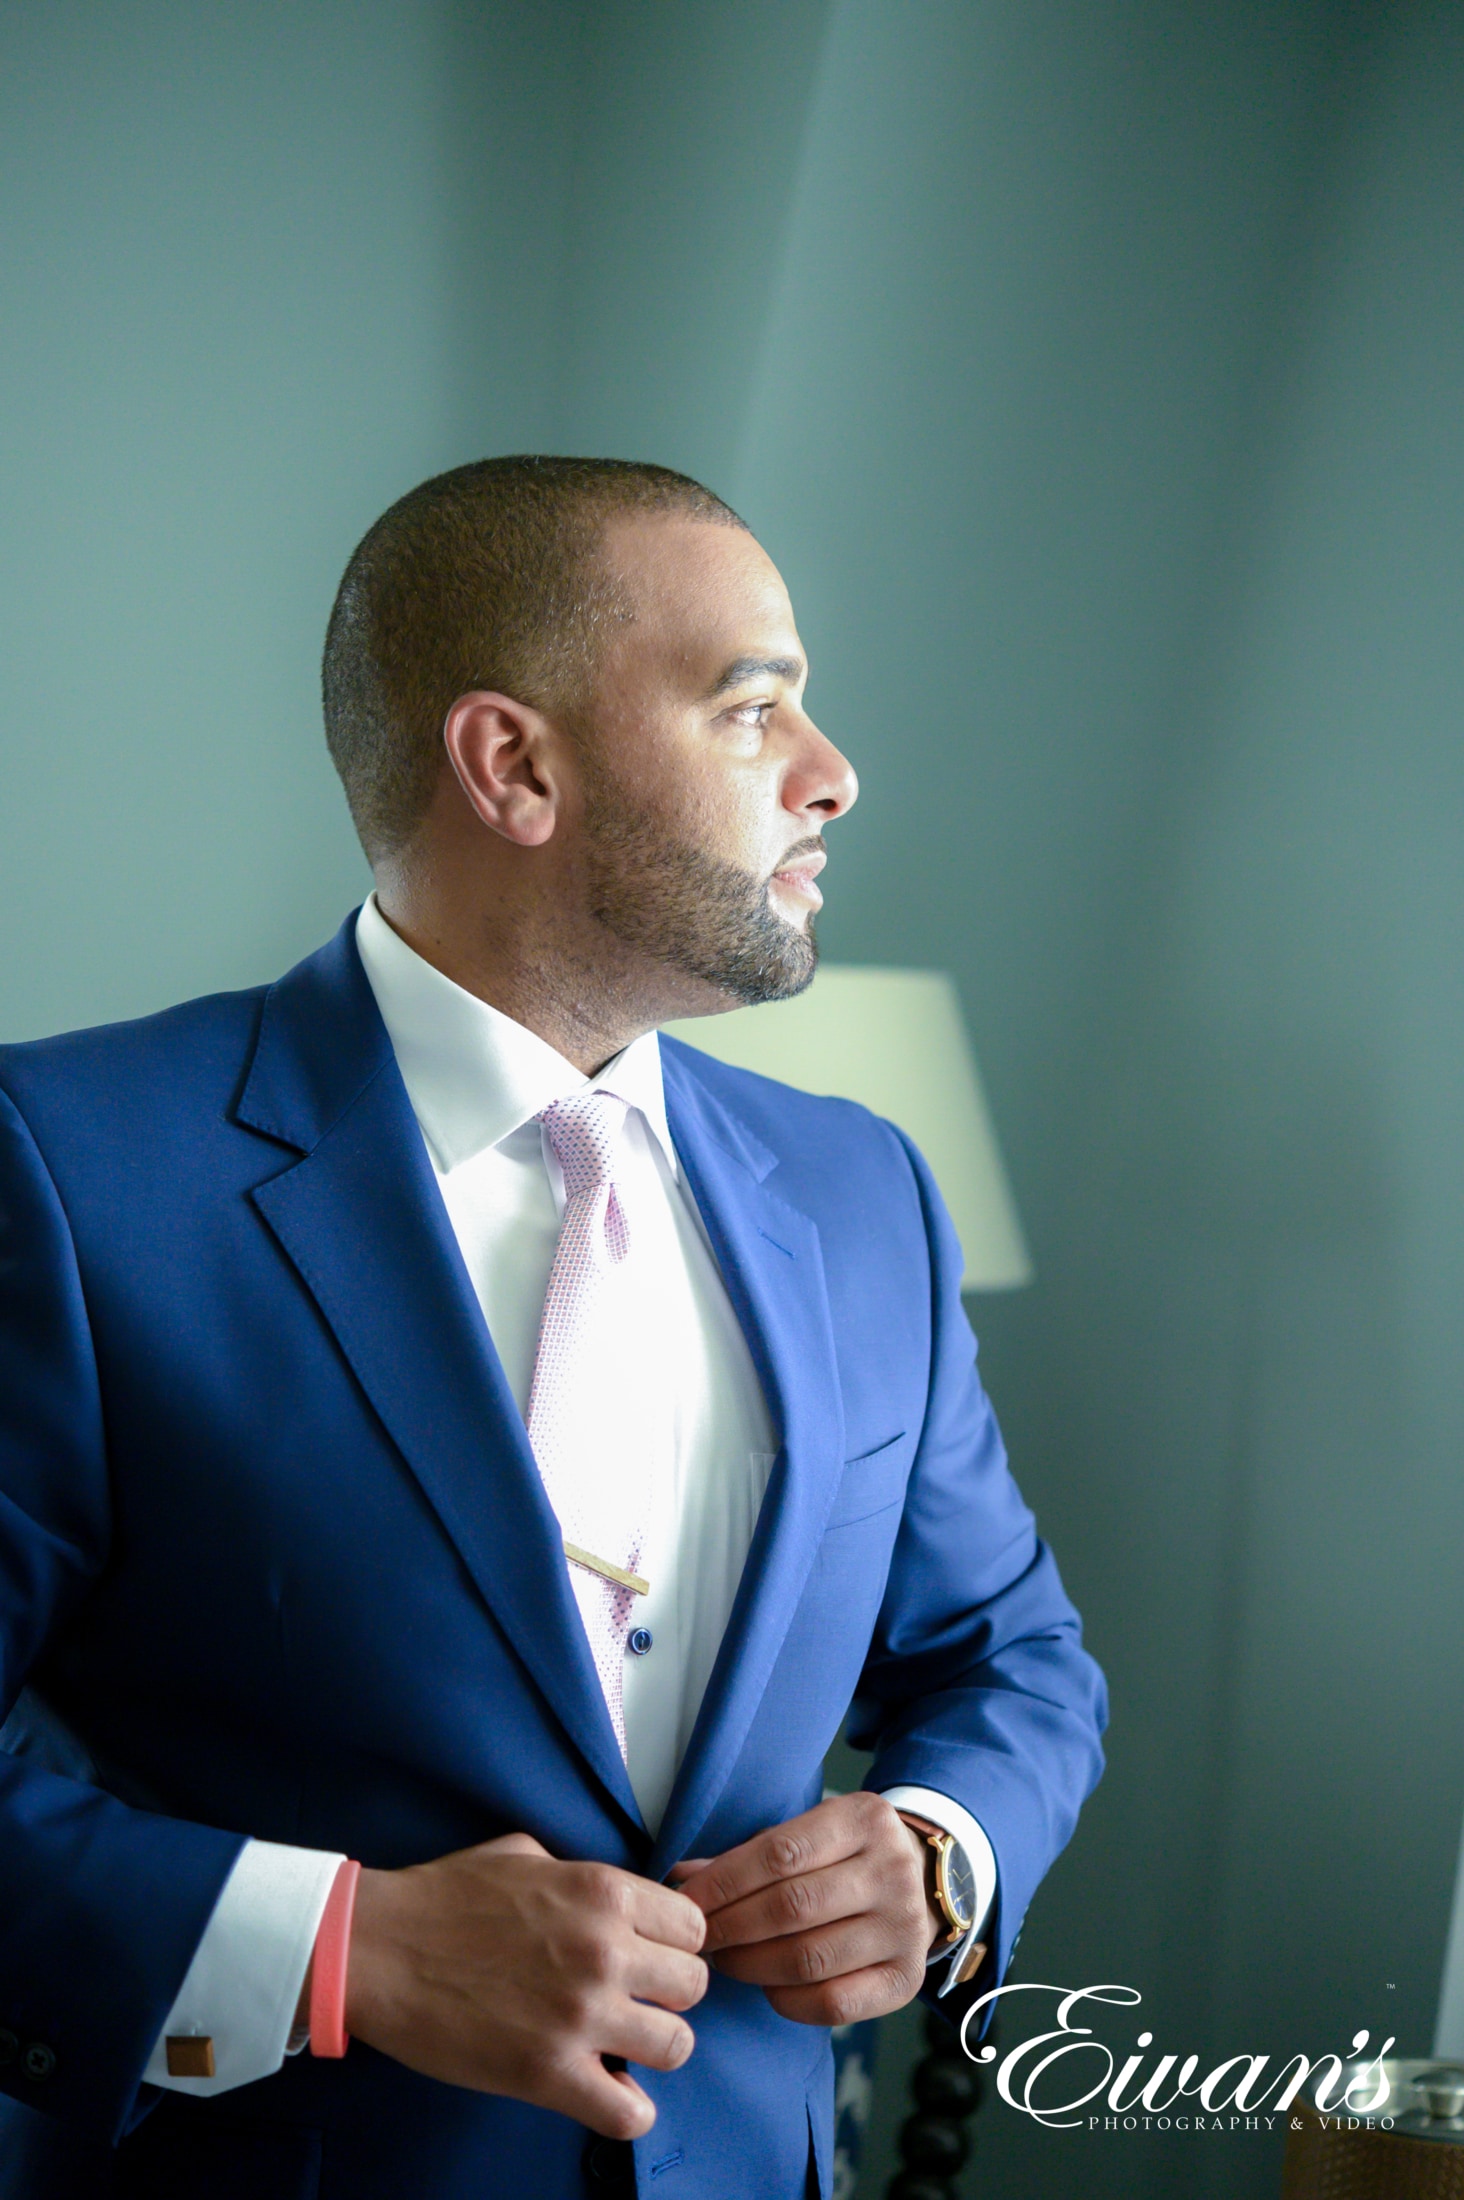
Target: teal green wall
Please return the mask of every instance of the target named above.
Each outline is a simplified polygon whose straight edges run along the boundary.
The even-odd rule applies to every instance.
[[[1111,1090],[1139,1094],[1164,1064],[1169,1096],[1152,1118],[1175,1158],[1200,1162],[1170,1176],[1150,1295],[1169,1300],[1151,1335],[1164,1361],[1178,1356],[1178,1305],[1203,1290],[1224,1356],[1226,1438],[1213,1456],[1227,1496],[1212,1788],[1213,1971],[1207,1983],[1216,2034],[1293,2039],[1319,2024],[1380,2023],[1428,2054],[1464,1790],[1457,1676],[1464,1667],[1464,1359],[1457,1342],[1464,1301],[1464,633],[1458,612],[1464,572],[1464,15],[1433,5],[1396,11],[1387,37],[1361,48],[1326,179],[1325,219],[1289,311],[1246,534],[1189,703],[1182,767],[1151,804],[1155,860],[1143,911],[1135,913]],[[1149,1143],[1132,1119],[1113,1142],[1116,1182],[1135,1184]]]
[[[532,446],[545,439],[568,158],[552,92],[559,63],[530,0],[474,9],[365,0],[199,7],[180,0],[54,0],[0,16],[0,231],[3,254],[0,659],[5,781],[0,818],[0,1032],[9,1037],[145,1010],[187,993],[264,978],[338,923],[365,877],[318,734],[317,670],[322,626],[346,551],[385,502],[425,474],[482,445]]]
[[[1461,933],[1464,274],[1464,21],[1454,7],[1315,0],[1047,0],[1031,8],[955,0],[606,0],[594,6],[309,5],[9,12],[0,59],[0,211],[13,260],[0,358],[5,394],[0,1030],[18,1035],[266,975],[333,926],[363,877],[316,732],[315,651],[335,576],[355,534],[394,492],[440,463],[526,444],[657,457],[704,475],[743,509],[787,572],[813,658],[812,707],[858,762],[865,796],[833,842],[826,948],[842,958],[941,963],[959,977],[1039,1271],[1030,1292],[974,1306],[1012,1448],[1115,1685],[1111,1771],[1023,1937],[1027,1976],[1137,1984],[1160,2044],[1209,2054],[1325,2047],[1366,2023],[1427,2051],[1464,1793],[1453,1679],[1461,1658]],[[1279,2170],[1266,2141],[1049,2136],[996,2108],[982,2119],[983,2182],[1009,2200],[1272,2193]]]

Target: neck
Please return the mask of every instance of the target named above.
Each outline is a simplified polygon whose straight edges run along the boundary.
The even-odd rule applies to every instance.
[[[438,896],[401,878],[378,874],[376,901],[383,917],[412,950],[456,984],[536,1034],[583,1073],[591,1077],[635,1038],[672,1016],[698,1013],[703,1004],[683,999],[685,990],[662,965],[648,963],[591,922],[579,927],[566,924],[556,910],[500,904],[479,908],[467,919],[459,907],[443,907]]]

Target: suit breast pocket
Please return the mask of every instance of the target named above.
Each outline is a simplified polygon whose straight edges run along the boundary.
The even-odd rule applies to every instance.
[[[824,1533],[850,1525],[903,1502],[910,1463],[906,1434],[903,1430],[871,1450],[846,1461],[830,1515]]]

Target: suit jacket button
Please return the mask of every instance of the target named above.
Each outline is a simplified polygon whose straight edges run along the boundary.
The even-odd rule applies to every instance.
[[[14,2060],[19,2051],[20,2044],[18,2036],[14,2031],[7,2028],[0,2028],[0,2067],[7,2065]]]
[[[43,2042],[32,2042],[25,2048],[22,2060],[22,2068],[26,2077],[35,2082],[42,2082],[52,2075],[56,2066],[55,2052]]]
[[[634,2192],[634,2163],[633,2150],[629,2144],[600,2138],[595,2140],[585,2149],[583,2165],[589,2183],[599,2191]]]

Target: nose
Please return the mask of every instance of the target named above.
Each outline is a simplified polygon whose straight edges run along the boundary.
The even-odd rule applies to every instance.
[[[795,748],[783,786],[783,806],[792,813],[825,823],[846,813],[858,797],[858,780],[851,763],[833,743],[805,716],[801,736]]]

